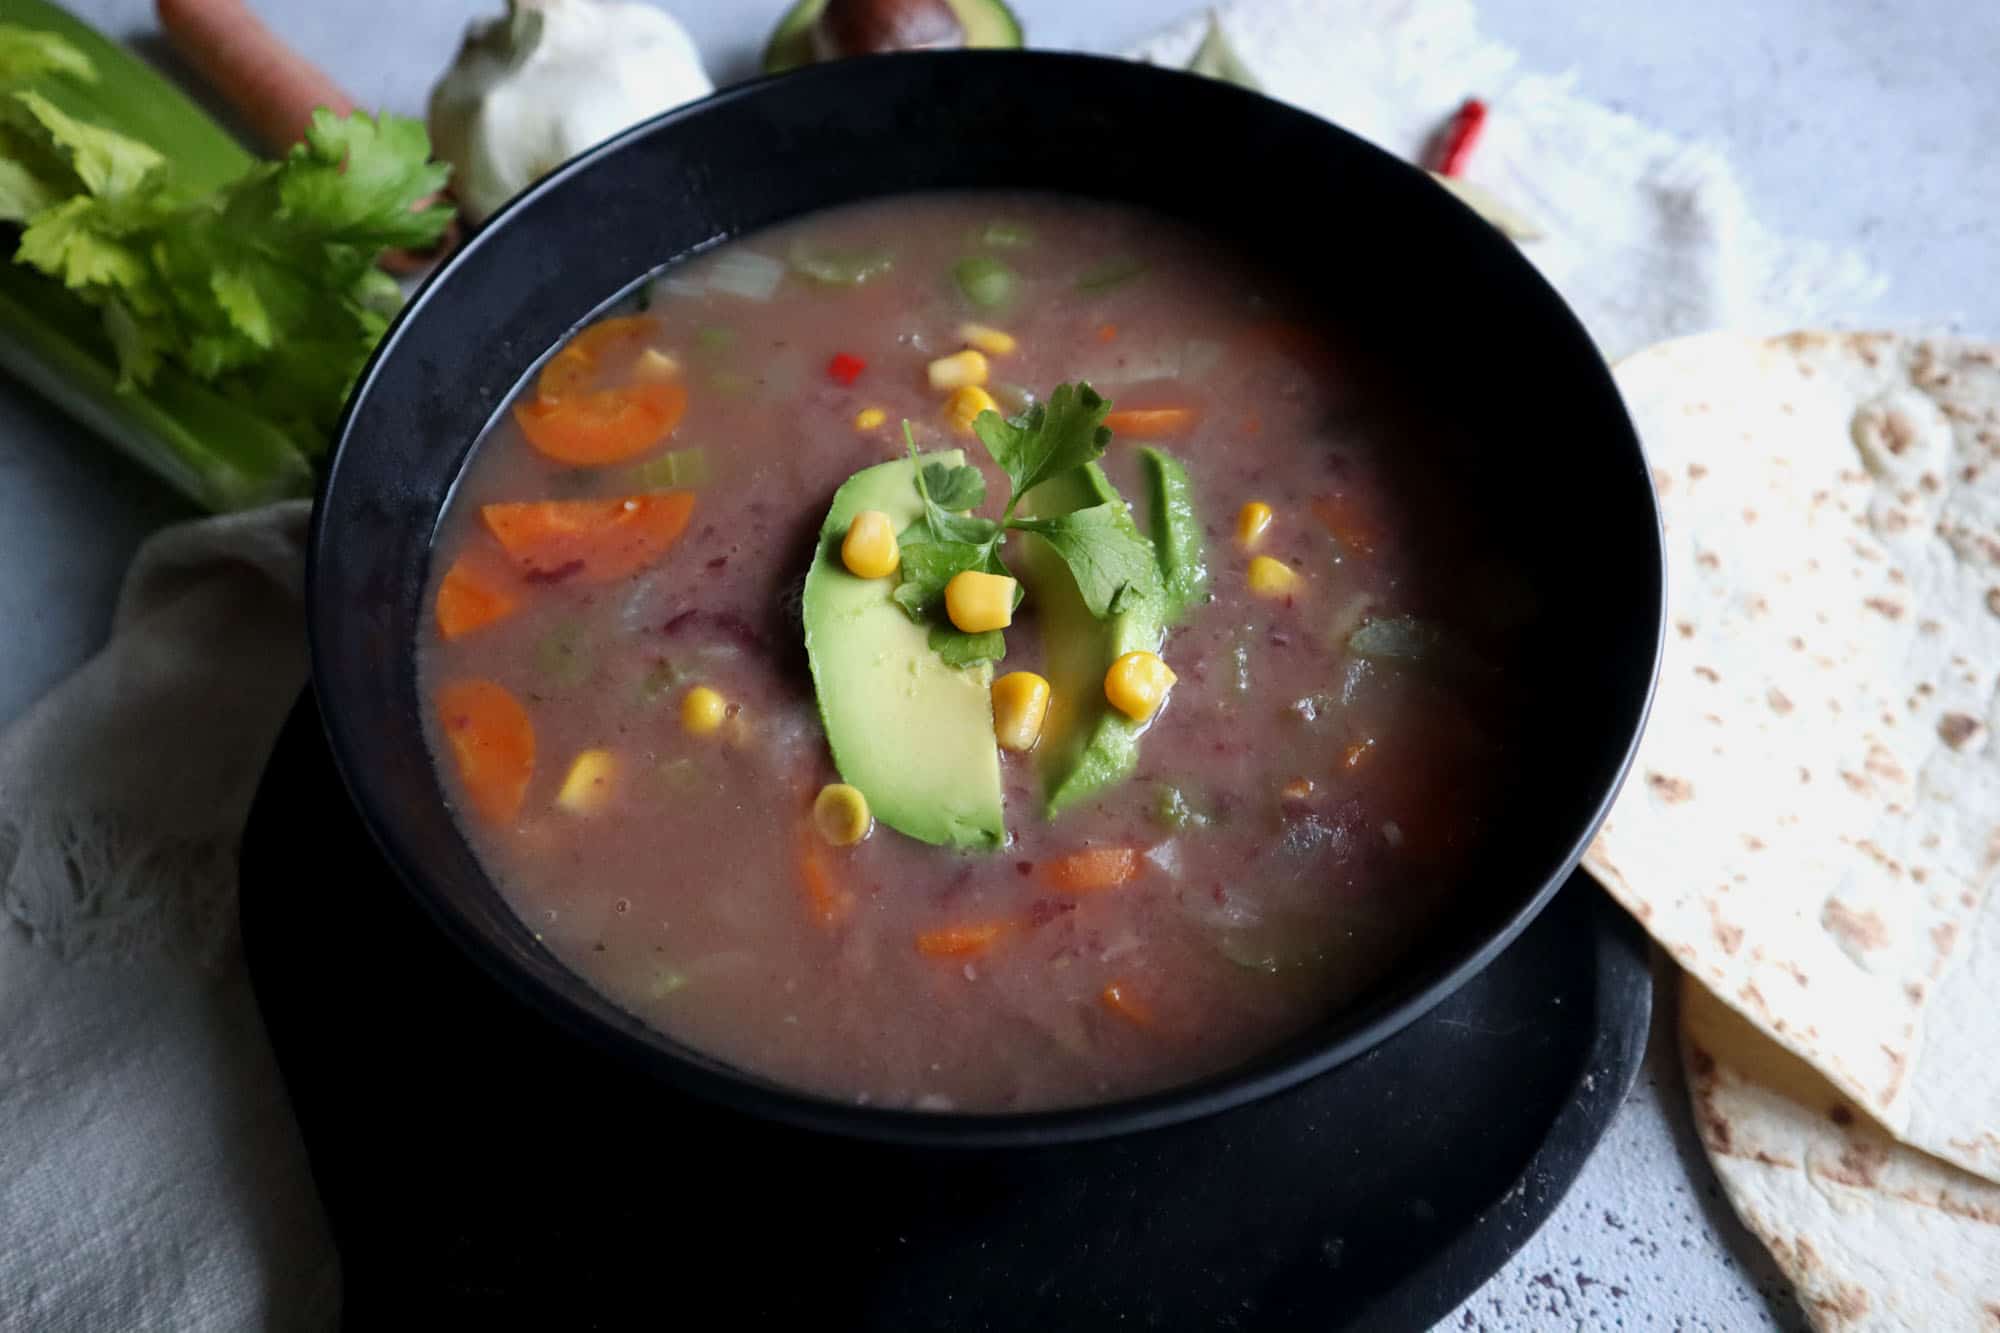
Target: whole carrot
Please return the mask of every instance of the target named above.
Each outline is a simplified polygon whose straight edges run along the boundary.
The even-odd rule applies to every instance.
[[[157,16],[174,49],[238,114],[252,134],[271,152],[283,153],[304,137],[314,111],[322,107],[344,116],[355,106],[329,75],[279,39],[241,0],[157,0]]]

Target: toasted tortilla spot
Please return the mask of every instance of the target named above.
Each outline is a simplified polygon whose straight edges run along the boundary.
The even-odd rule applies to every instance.
[[[1984,731],[1984,725],[1976,718],[1964,713],[1950,712],[1941,716],[1937,725],[1938,734],[1953,750],[1964,750],[1972,747],[1974,739]]]
[[[1882,948],[1890,941],[1886,923],[1873,911],[1855,911],[1836,899],[1829,898],[1823,906],[1820,915],[1820,924],[1837,938],[1844,948],[1864,952]]]
[[[1649,772],[1646,776],[1647,783],[1662,800],[1669,803],[1681,803],[1690,800],[1693,795],[1693,786],[1684,779],[1663,774]]]

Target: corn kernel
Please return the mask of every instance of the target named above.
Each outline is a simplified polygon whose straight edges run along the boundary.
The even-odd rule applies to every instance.
[[[883,578],[894,572],[900,565],[900,552],[892,521],[882,511],[864,510],[853,516],[841,547],[842,560],[849,572],[862,579]]]
[[[672,356],[657,349],[647,348],[640,356],[635,365],[635,374],[638,378],[653,381],[662,381],[677,378],[681,372],[680,362]]]
[[[1015,752],[1027,752],[1034,748],[1041,735],[1050,703],[1050,686],[1046,679],[1032,672],[1016,671],[1007,674],[994,681],[991,691],[996,736],[1001,747]]]
[[[957,353],[932,360],[926,368],[930,387],[935,390],[947,390],[970,386],[983,386],[988,381],[989,365],[985,355],[976,349],[968,348]]]
[[[708,736],[718,731],[725,719],[727,711],[727,702],[718,691],[704,685],[691,688],[682,699],[680,715],[684,730],[693,735]]]
[[[1017,340],[1010,334],[996,328],[976,323],[966,323],[959,326],[959,335],[968,346],[991,356],[1010,356],[1017,349]]]
[[[1177,676],[1157,654],[1136,650],[1119,657],[1106,672],[1104,687],[1107,700],[1122,713],[1137,721],[1148,721],[1163,703]]]
[[[1299,577],[1293,569],[1279,560],[1266,556],[1260,556],[1253,559],[1248,566],[1247,579],[1250,591],[1257,596],[1269,599],[1288,598],[1295,592]]]
[[[854,787],[843,783],[830,783],[821,789],[813,804],[813,819],[816,830],[829,843],[835,846],[852,846],[869,836],[873,826],[872,816],[864,794]]]
[[[969,386],[956,390],[947,401],[945,412],[948,421],[960,432],[971,432],[973,420],[986,411],[998,411],[998,404],[985,389],[975,386]]]
[[[878,407],[867,407],[858,412],[853,419],[854,428],[864,432],[874,430],[882,426],[888,417],[886,411]]]
[[[1239,511],[1237,519],[1237,534],[1240,544],[1247,549],[1255,549],[1273,520],[1273,511],[1269,505],[1260,501],[1245,502]]]
[[[612,794],[618,765],[614,755],[606,749],[589,749],[578,754],[572,762],[555,798],[557,806],[573,814],[586,815],[597,813],[607,804]]]
[[[954,576],[946,585],[945,596],[947,615],[953,625],[962,632],[979,633],[1007,628],[1011,623],[1016,585],[1014,578],[966,569]]]

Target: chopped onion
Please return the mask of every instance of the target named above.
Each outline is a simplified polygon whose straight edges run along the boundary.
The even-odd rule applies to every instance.
[[[770,301],[786,273],[786,265],[775,259],[744,250],[730,250],[719,255],[711,262],[706,283],[709,290],[738,296],[758,302]]]
[[[688,276],[678,268],[674,272],[653,282],[648,290],[648,300],[653,303],[662,303],[669,297],[682,298],[696,298],[706,294],[708,286],[698,278]]]
[[[1180,871],[1179,850],[1174,839],[1166,839],[1145,851],[1145,858],[1170,877],[1178,878]]]

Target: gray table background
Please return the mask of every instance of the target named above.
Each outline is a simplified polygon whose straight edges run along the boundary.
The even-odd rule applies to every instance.
[[[1530,68],[1577,71],[1584,92],[1658,126],[1725,145],[1760,217],[1783,232],[1863,248],[1892,284],[1872,307],[1851,312],[1854,322],[2000,336],[2000,3],[1935,0],[1613,0],[1574,7],[1529,0],[1481,0],[1485,30],[1519,49]],[[1468,1329],[1803,1327],[1799,1312],[1759,1248],[1735,1222],[1693,1136],[1672,1042],[1671,987],[1663,987],[1648,1064],[1623,1113],[1551,1222],[1446,1323]],[[189,510],[13,382],[0,380],[0,723],[10,720],[102,643],[119,579],[134,547],[149,531]],[[274,28],[332,72],[361,103],[419,115],[429,84],[450,58],[467,17],[495,7],[450,0],[256,0]],[[1170,0],[1014,0],[1036,46],[1118,51],[1192,8]],[[671,6],[689,27],[718,84],[749,75],[780,0],[680,0]],[[150,0],[70,0],[84,16],[182,74],[156,38]]]

